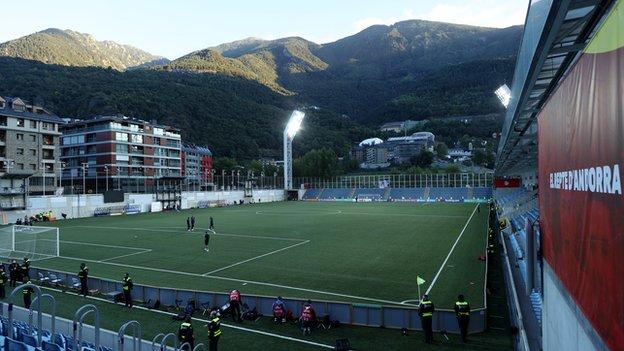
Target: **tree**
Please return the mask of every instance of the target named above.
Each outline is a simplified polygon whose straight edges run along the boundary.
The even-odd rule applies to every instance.
[[[415,155],[410,158],[410,162],[413,166],[422,167],[430,167],[433,161],[433,153],[427,150],[423,149],[419,154]]]
[[[224,171],[229,172],[237,167],[238,165],[235,159],[228,157],[218,157],[214,159],[213,164],[213,168],[215,172],[219,172]]]
[[[328,148],[323,148],[318,150],[313,150],[305,154],[304,156],[293,161],[293,172],[295,176],[329,178],[338,174],[339,168],[338,159],[334,151]]]
[[[448,155],[448,146],[443,142],[438,142],[435,147],[436,155],[437,153],[438,158],[443,159]]]
[[[484,165],[485,164],[487,160],[487,156],[485,152],[481,149],[476,149],[474,152],[473,160],[474,164],[480,165]]]

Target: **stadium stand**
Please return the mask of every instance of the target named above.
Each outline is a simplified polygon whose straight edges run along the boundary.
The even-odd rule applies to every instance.
[[[378,188],[359,188],[355,190],[355,196],[358,200],[363,200],[380,201],[384,200],[386,193],[386,189]]]
[[[396,201],[414,201],[425,198],[425,192],[426,188],[390,188],[389,199]]]
[[[477,187],[473,189],[473,197],[479,199],[488,199],[492,198],[493,193],[492,188],[488,187]]]
[[[432,199],[456,200],[460,200],[470,198],[469,193],[470,189],[468,188],[458,187],[454,188],[448,187],[443,187],[445,188],[439,187],[441,188],[431,188],[429,192],[429,198]]]
[[[437,201],[459,201],[475,199],[476,200],[488,200],[492,198],[493,193],[491,188],[483,187],[476,188],[460,187],[432,187],[430,188],[329,188],[311,188],[306,191],[302,199],[312,201],[317,200],[326,201],[337,200],[390,201],[426,201],[427,199]]]
[[[311,189],[308,189],[305,193],[303,197],[304,200],[316,200],[321,193],[323,189],[315,188]]]
[[[333,200],[350,199],[354,199],[351,195],[352,189],[344,188],[326,188],[321,191],[318,197],[319,200]]]
[[[508,224],[503,233],[510,246],[510,258],[517,268],[518,277],[523,286],[528,278],[526,255],[527,255],[527,237],[525,225],[527,220],[531,223],[536,223],[539,219],[539,212],[537,198],[537,191],[521,187],[519,188],[503,188],[495,190],[494,194],[497,211],[500,218],[506,218]],[[528,293],[533,313],[538,324],[541,325],[542,298],[538,287]],[[535,230],[535,242],[539,245],[535,249],[539,253],[540,232],[536,225]]]

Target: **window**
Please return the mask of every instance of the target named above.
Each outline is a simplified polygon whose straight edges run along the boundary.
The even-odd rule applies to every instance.
[[[22,163],[16,163],[16,168],[20,170],[23,170],[24,168],[24,164]]]
[[[16,150],[16,154],[19,155],[24,155],[24,149],[22,148],[17,148]]]
[[[29,155],[31,156],[35,156],[37,155],[37,151],[34,149],[29,149]]]
[[[128,152],[128,146],[124,144],[116,144],[116,152],[119,153],[127,154]]]
[[[32,170],[36,170],[36,164],[29,164],[29,169]]]
[[[20,127],[24,127],[25,123],[24,119],[17,119],[17,126]]]
[[[32,142],[36,142],[36,135],[32,134],[29,134],[29,141]]]
[[[19,133],[17,134],[16,135],[16,139],[19,141],[23,141],[24,139],[24,134]]]
[[[52,130],[54,129],[54,125],[51,123],[43,122],[42,125],[42,129],[47,130]]]
[[[143,136],[141,135],[132,134],[131,137],[131,141],[134,143],[143,143]]]
[[[125,133],[116,132],[116,140],[119,141],[128,141],[128,135],[129,134]]]
[[[30,128],[36,128],[37,126],[37,122],[32,120],[28,121],[30,122]]]
[[[63,145],[67,145],[82,144],[85,142],[84,135],[81,135],[77,136],[71,136],[63,137]]]

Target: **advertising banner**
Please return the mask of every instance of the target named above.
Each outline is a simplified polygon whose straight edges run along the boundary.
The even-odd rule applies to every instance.
[[[543,255],[571,296],[609,349],[620,349],[624,343],[624,199],[622,193],[622,170],[624,160],[624,2],[619,0],[586,49],[538,115],[539,157],[539,196]]]

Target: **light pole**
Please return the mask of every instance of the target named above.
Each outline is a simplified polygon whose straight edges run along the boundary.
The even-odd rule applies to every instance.
[[[58,162],[60,167],[59,168],[59,188],[63,188],[62,182],[63,170],[66,166],[66,163],[64,162]],[[64,191],[63,192],[64,194]]]
[[[46,167],[44,162],[42,160],[40,164],[41,165],[42,171],[42,177],[43,181],[42,190],[42,196],[46,197],[46,191],[45,187],[46,179]]]
[[[222,189],[224,189],[225,183],[225,170],[222,170]]]
[[[237,170],[237,180],[236,189],[237,191],[240,185],[240,170]]]
[[[301,111],[296,110],[292,112],[292,113],[283,134],[284,156],[284,190],[292,190],[292,142],[295,136],[299,130],[301,126],[303,120],[305,116],[305,113]]]
[[[109,186],[108,182],[109,176],[109,170],[108,165],[105,165],[104,167],[106,179],[105,178],[106,182],[106,192],[110,191],[109,190]]]
[[[86,195],[86,174],[88,167],[89,169],[89,164],[87,163],[82,163],[81,166],[81,168],[83,172],[83,195]]]

